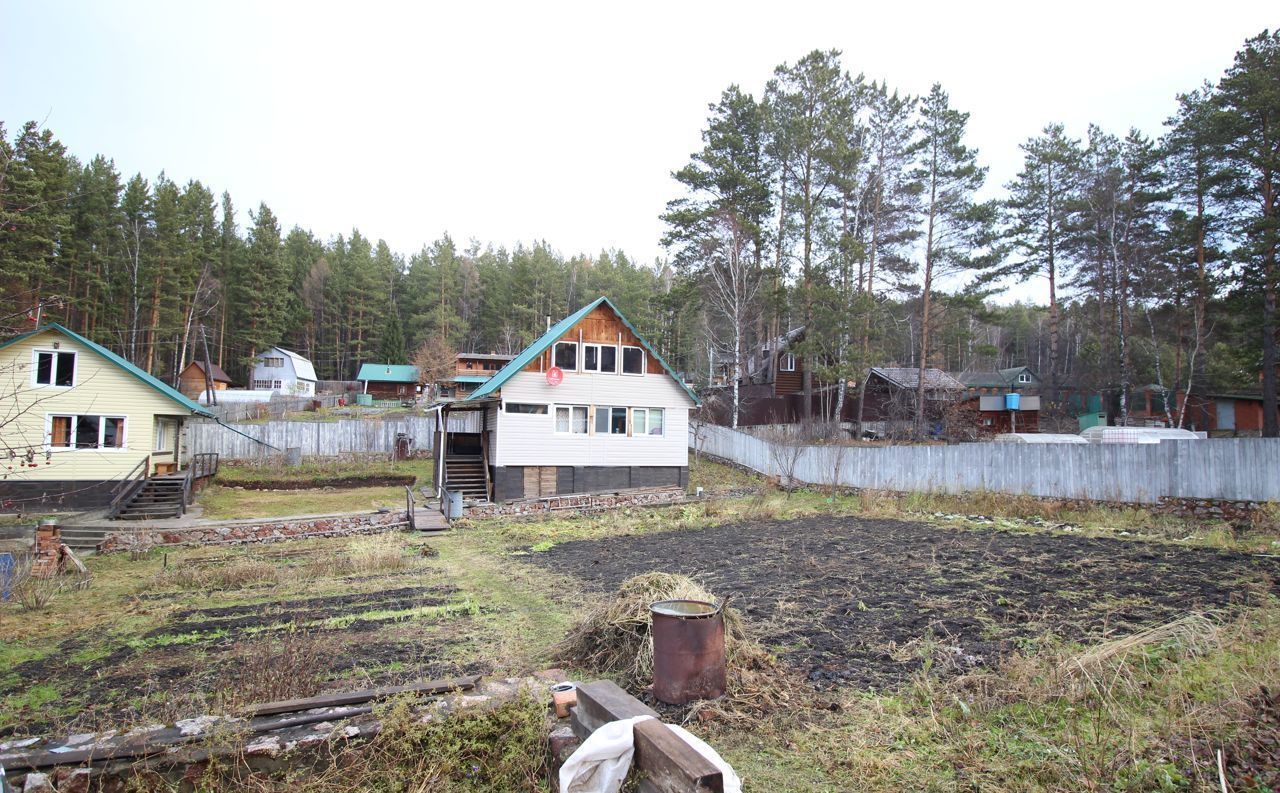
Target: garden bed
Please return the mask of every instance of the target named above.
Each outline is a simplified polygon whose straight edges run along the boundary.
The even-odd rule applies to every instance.
[[[1002,657],[1047,638],[1088,643],[1121,636],[1198,611],[1218,610],[1280,591],[1280,559],[1208,549],[1056,534],[944,528],[921,523],[822,516],[795,520],[728,523],[699,530],[565,542],[528,558],[546,567],[576,576],[590,589],[607,593],[633,575],[653,570],[691,575],[719,597],[729,597],[756,627],[758,635],[811,683],[887,690],[926,667],[957,670],[998,666]]]

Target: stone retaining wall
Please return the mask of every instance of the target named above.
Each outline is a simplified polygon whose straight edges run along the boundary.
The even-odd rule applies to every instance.
[[[405,513],[400,511],[393,512],[278,520],[258,523],[178,528],[148,528],[126,529],[107,535],[99,547],[99,552],[143,550],[160,546],[211,545],[270,542],[283,540],[378,533],[407,525]]]
[[[482,518],[504,516],[523,516],[547,514],[552,512],[572,510],[582,512],[632,506],[664,505],[681,502],[687,497],[683,488],[666,488],[662,489],[634,492],[575,494],[496,504],[467,505],[463,515],[468,518]]]

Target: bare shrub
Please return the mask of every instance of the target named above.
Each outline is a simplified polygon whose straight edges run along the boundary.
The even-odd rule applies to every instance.
[[[14,555],[14,559],[10,582],[10,590],[21,606],[27,611],[39,611],[47,607],[58,594],[68,586],[68,582],[57,574],[42,573],[39,568],[36,555],[31,552],[23,552]]]
[[[768,443],[770,456],[774,469],[780,480],[780,485],[789,492],[797,487],[798,483],[795,478],[795,472],[805,448],[789,433],[783,428],[771,428],[765,435],[765,439]]]
[[[329,658],[325,642],[318,637],[296,628],[275,639],[236,643],[226,664],[226,672],[219,681],[219,706],[229,713],[241,710],[252,704],[312,696],[321,692]]]

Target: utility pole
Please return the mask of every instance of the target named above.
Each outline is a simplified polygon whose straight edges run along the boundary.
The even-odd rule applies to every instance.
[[[216,395],[213,385],[210,367],[210,357],[207,337],[204,324],[201,321],[199,328],[204,354],[204,363],[203,367],[206,384],[206,402],[211,405],[216,405]]]

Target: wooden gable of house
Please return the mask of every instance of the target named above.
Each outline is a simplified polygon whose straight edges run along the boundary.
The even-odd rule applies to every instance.
[[[630,346],[640,348],[645,355],[646,363],[645,374],[662,375],[667,374],[662,364],[607,304],[602,303],[567,331],[557,342],[575,342]],[[551,343],[545,351],[526,366],[522,371],[529,372],[544,372],[552,366],[555,345]]]

